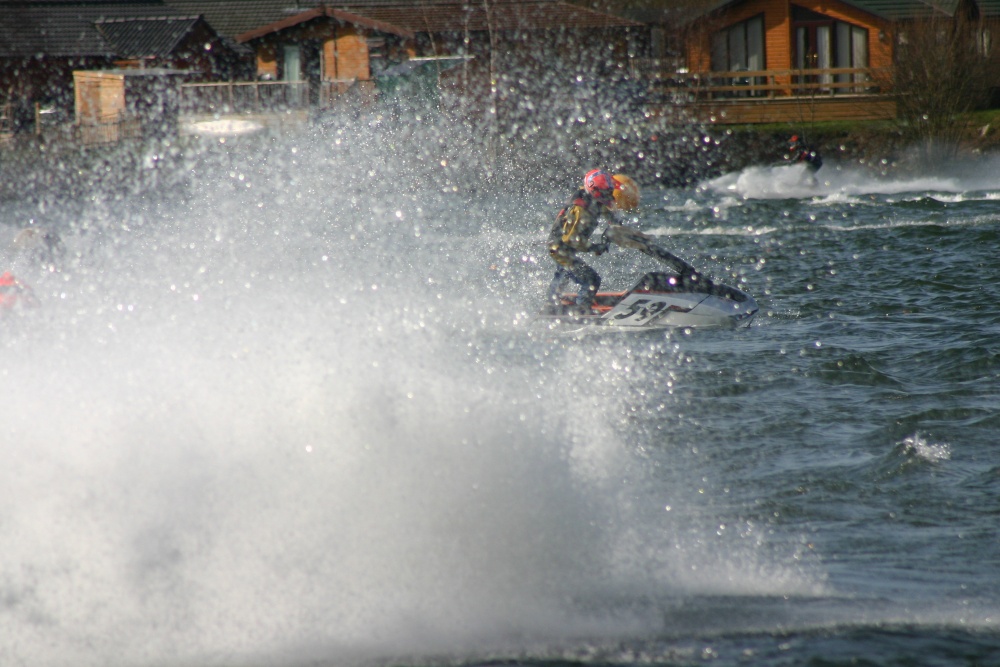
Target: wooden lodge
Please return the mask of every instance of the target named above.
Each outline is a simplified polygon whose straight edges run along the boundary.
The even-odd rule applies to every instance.
[[[137,0],[127,3],[98,0],[54,3],[29,0],[0,0],[0,132],[12,133],[31,128],[39,134],[44,120],[55,124],[71,123],[88,138],[121,136],[120,128],[109,127],[116,125],[138,127],[159,123],[164,114],[170,116],[169,92],[162,86],[176,87],[181,79],[196,81],[214,77],[242,77],[246,71],[239,45],[218,35],[199,15],[184,15],[157,0]]]
[[[353,93],[360,104],[370,102],[375,96],[373,63],[407,59],[414,55],[412,46],[406,44],[416,36],[410,30],[325,6],[317,6],[256,27],[236,35],[235,40],[253,52],[255,77],[254,81],[192,84],[184,86],[184,109],[190,113],[228,113],[274,109],[301,110],[332,107],[341,97]]]
[[[366,105],[377,94],[385,94],[392,79],[407,75],[432,76],[436,85],[435,101],[443,112],[472,116],[492,114],[510,124],[527,110],[541,111],[560,97],[561,90],[581,80],[598,83],[609,73],[626,72],[634,41],[642,39],[643,26],[635,21],[559,0],[492,0],[488,3],[459,0],[351,0],[338,6],[313,0],[299,0],[293,12],[283,0],[258,0],[245,10],[233,12],[230,4],[205,0],[165,0],[181,12],[201,14],[222,33],[255,51],[256,81],[300,82],[313,108],[333,108],[339,104]],[[185,97],[240,94],[239,88],[228,86],[213,93],[208,86],[185,86]],[[421,67],[403,67],[407,61],[421,62]],[[252,81],[236,85],[248,90]]]
[[[642,47],[644,27],[635,21],[560,0],[492,0],[488,3],[453,0],[350,0],[341,6],[318,0],[256,0],[244,3],[215,0],[65,0],[0,0],[0,131],[17,131],[16,116],[31,119],[18,109],[45,106],[80,127],[130,122],[143,90],[177,88],[176,95],[162,93],[158,117],[171,116],[175,97],[179,115],[266,114],[307,118],[316,111],[340,106],[363,107],[377,94],[404,89],[393,82],[416,75],[424,92],[433,82],[433,102],[444,112],[499,119],[510,128],[559,104],[572,108],[597,97],[587,87],[613,86]],[[87,136],[125,136],[132,131],[109,131],[86,132]],[[149,70],[144,75],[126,70]]]
[[[724,124],[786,122],[798,123],[846,119],[861,120],[890,119],[897,116],[893,84],[898,42],[904,39],[910,23],[930,17],[949,20],[965,12],[984,18],[980,33],[985,57],[990,56],[990,26],[997,35],[995,0],[984,0],[982,8],[971,0],[948,0],[934,4],[908,0],[724,0],[684,25],[678,51],[680,67],[664,67],[657,63],[640,65],[641,73],[652,80],[652,113],[686,116],[697,121]]]
[[[596,11],[586,3],[561,0],[350,0],[336,4],[319,0],[259,0],[237,3],[227,0],[0,0],[0,136],[32,124],[40,127],[43,108],[61,114],[92,141],[146,133],[141,125],[174,124],[178,117],[258,114],[307,121],[324,110],[365,108],[392,95],[401,100],[399,80],[416,79],[438,113],[487,122],[498,131],[529,132],[546,118],[604,118],[624,112],[642,116],[668,116],[677,122],[726,123],[810,122],[837,119],[894,119],[900,99],[893,83],[908,23],[926,17],[976,17],[978,47],[993,57],[992,35],[1000,35],[1000,0],[723,0],[689,14],[657,22],[648,8],[642,17],[612,8]],[[661,37],[668,29],[675,38],[667,54]],[[99,126],[130,123],[113,130]]]

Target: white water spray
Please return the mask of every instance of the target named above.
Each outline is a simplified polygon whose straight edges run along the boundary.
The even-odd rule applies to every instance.
[[[398,187],[406,172],[335,178],[356,164],[332,157],[327,163],[280,145],[281,160],[191,162],[189,189],[119,208],[96,207],[64,231],[71,258],[59,272],[32,275],[43,306],[8,320],[0,372],[10,390],[3,428],[0,607],[2,663],[11,665],[230,664],[254,661],[342,660],[464,651],[656,632],[658,618],[628,611],[630,595],[653,589],[658,596],[712,581],[713,589],[730,590],[813,590],[808,580],[760,574],[751,554],[735,565],[722,554],[684,586],[677,573],[713,547],[676,534],[644,493],[645,475],[619,420],[620,406],[606,398],[635,380],[626,372],[556,344],[535,346],[512,322],[533,297],[509,293],[519,285],[537,289],[538,278],[496,269],[529,254],[539,221],[522,207],[470,207],[448,191],[417,198]]]

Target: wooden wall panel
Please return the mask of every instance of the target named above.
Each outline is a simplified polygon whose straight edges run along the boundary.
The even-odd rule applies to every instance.
[[[724,12],[718,12],[697,22],[691,32],[687,44],[686,54],[689,69],[694,72],[706,72],[711,70],[711,35],[718,31],[762,13],[765,18],[766,69],[789,69],[793,67],[792,54],[791,4],[795,4],[838,20],[869,28],[869,65],[872,69],[892,66],[892,36],[891,25],[886,21],[852,6],[833,0],[797,0],[793,3],[788,0],[748,0],[732,7]]]
[[[337,74],[336,49],[335,33],[323,41],[321,52],[321,76],[323,80],[334,80],[339,78]]]
[[[257,72],[258,78],[277,80],[279,77],[277,50],[274,44],[268,43],[261,43],[256,46]]]
[[[338,31],[335,48],[336,78],[343,79],[349,79],[354,78],[360,81],[365,81],[371,79],[370,72],[367,43],[364,35],[351,27],[347,27]]]
[[[701,122],[716,124],[804,123],[841,120],[880,120],[896,118],[896,102],[888,97],[843,98],[816,98],[782,99],[765,102],[721,102],[693,104],[683,107]],[[656,115],[657,111],[654,105],[650,111]]]
[[[848,23],[867,28],[869,37],[869,67],[876,68],[890,67],[893,61],[892,50],[893,43],[891,26],[890,22],[875,16],[855,7],[833,0],[796,0],[795,4],[805,8]]]
[[[74,75],[75,107],[75,116],[77,125],[90,125],[117,120],[123,113],[125,108],[124,85],[124,75],[109,72],[77,71]]]

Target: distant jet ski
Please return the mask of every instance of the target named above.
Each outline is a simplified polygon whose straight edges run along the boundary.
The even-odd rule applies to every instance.
[[[612,226],[605,234],[610,241],[618,245],[639,250],[671,266],[675,272],[647,272],[630,290],[623,292],[598,292],[591,312],[581,313],[575,304],[576,294],[569,293],[561,295],[559,303],[548,307],[539,316],[539,320],[562,324],[606,326],[636,329],[651,329],[681,327],[732,327],[749,326],[759,307],[754,298],[739,289],[715,283],[695,270],[690,264],[654,243],[652,237],[621,226]]]

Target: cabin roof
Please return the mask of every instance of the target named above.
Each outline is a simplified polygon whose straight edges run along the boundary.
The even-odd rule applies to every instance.
[[[432,33],[498,30],[538,30],[634,27],[642,24],[629,19],[556,0],[494,0],[490,3],[435,0],[418,4],[389,0],[368,0],[362,4],[353,4],[351,10],[388,22],[406,26],[415,31]]]
[[[201,14],[221,34],[234,38],[254,30],[297,16],[308,10],[316,9],[321,3],[316,0],[165,0],[174,8],[185,14]]]
[[[162,57],[170,55],[186,37],[190,34],[201,19],[196,17],[185,17],[124,18],[102,19],[95,22],[96,29],[110,46],[117,56],[125,58]]]
[[[158,0],[121,0],[117,1],[69,0],[0,0],[0,15],[4,16],[0,24],[0,57],[28,57],[44,54],[48,56],[115,56],[114,48],[102,35],[95,25],[98,21],[117,18],[179,18],[182,14]]]
[[[417,33],[436,32],[485,31],[492,27],[499,30],[522,29],[530,30],[596,28],[639,26],[638,22],[557,0],[490,0],[488,15],[482,0],[325,0],[179,0],[164,0],[171,6],[186,14],[201,14],[220,33],[235,38],[321,7],[326,7],[395,28]]]
[[[382,32],[407,37],[413,37],[414,33],[408,29],[342,10],[322,6],[303,11],[299,13],[256,28],[238,35],[234,38],[239,42],[244,42],[322,17],[332,18],[342,22],[358,25]]]
[[[845,4],[855,7],[878,17],[889,20],[907,20],[928,17],[936,15],[954,16],[966,0],[839,0]],[[967,0],[970,3],[976,5],[983,16],[1000,17],[1000,0]],[[702,15],[713,13],[743,2],[745,0],[721,0],[707,7]]]
[[[953,15],[959,4],[958,0],[842,0],[847,4],[855,6],[877,16],[891,20],[910,19],[925,17],[940,14],[949,16]]]
[[[868,11],[892,19],[911,19],[943,14],[947,16],[955,16],[964,5],[974,5],[982,17],[1000,17],[1000,0],[848,0],[850,4],[865,8],[870,5]]]
[[[215,33],[226,39],[247,39],[313,18],[321,11],[323,15],[405,37],[417,33],[430,33],[499,30],[551,30],[634,27],[643,25],[637,21],[557,0],[423,0],[199,0],[0,0],[0,57],[28,58],[43,54],[52,57],[134,57],[167,55],[192,28],[200,15]]]

